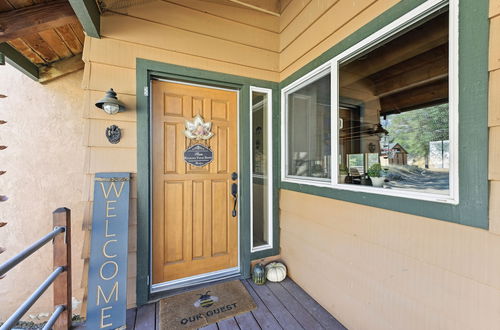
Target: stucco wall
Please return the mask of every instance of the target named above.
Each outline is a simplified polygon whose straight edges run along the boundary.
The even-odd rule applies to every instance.
[[[81,88],[82,71],[71,74],[44,85],[35,82],[9,65],[0,66],[0,93],[9,96],[0,100],[0,118],[9,122],[0,126],[0,145],[5,145],[9,147],[0,152],[0,168],[8,172],[0,177],[0,194],[9,196],[9,200],[0,204],[0,220],[8,222],[7,226],[0,228],[0,246],[7,249],[0,257],[0,263],[8,259],[45,234],[52,230],[52,211],[63,206],[72,209],[73,247],[73,295],[76,299],[76,308],[82,300],[83,291],[80,287],[82,272],[81,250],[83,241],[82,232],[83,205],[82,198],[84,149],[82,144],[83,134],[82,112],[83,92]],[[25,262],[10,271],[4,279],[0,280],[0,321],[4,321],[42,282],[52,271],[52,245],[48,244]],[[52,289],[49,289],[29,312],[24,319],[37,321],[29,317],[51,312],[53,308],[52,301]],[[80,312],[78,307],[74,313]]]

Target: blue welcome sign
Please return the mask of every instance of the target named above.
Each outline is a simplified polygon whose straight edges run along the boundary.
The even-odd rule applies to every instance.
[[[91,242],[91,248],[88,279],[87,322],[87,329],[114,329],[125,327],[126,321],[126,298],[128,239],[128,226],[130,179],[130,173],[97,173],[95,178]]]

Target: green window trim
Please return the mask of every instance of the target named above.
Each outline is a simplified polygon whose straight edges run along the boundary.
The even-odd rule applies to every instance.
[[[273,110],[272,126],[274,132],[279,132],[279,118],[278,83],[274,82],[186,67],[137,58],[136,65],[137,133],[137,224],[137,266],[136,293],[137,305],[142,305],[160,297],[162,294],[151,294],[148,280],[150,273],[150,248],[151,244],[150,229],[151,210],[150,153],[150,124],[149,84],[152,78],[159,78],[226,88],[234,89],[239,91],[239,159],[240,206],[240,258],[241,276],[246,278],[250,276],[250,261],[279,254],[278,192],[279,178],[279,164],[273,164],[273,173],[272,180],[274,189],[273,196],[273,240],[275,244],[272,249],[251,253],[250,232],[250,156],[249,152],[250,138],[250,129],[249,125],[250,113],[250,86],[272,89],[273,99]],[[279,159],[279,140],[273,146],[273,159]],[[149,89],[145,94],[145,87]]]
[[[477,2],[473,0],[459,0],[459,7],[459,174],[459,192],[460,200],[458,205],[411,199],[407,198],[344,190],[327,187],[321,187],[304,184],[280,181],[280,188],[380,208],[487,229],[489,225],[488,220],[488,128],[487,124],[488,104],[488,40],[489,34],[488,3],[483,1]],[[283,88],[325,63],[392,22],[425,2],[425,0],[403,0],[331,48],[280,83],[280,95]]]

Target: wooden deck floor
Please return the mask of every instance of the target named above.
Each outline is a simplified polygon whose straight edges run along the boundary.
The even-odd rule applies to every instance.
[[[262,286],[257,286],[250,279],[242,281],[257,305],[256,309],[250,312],[206,326],[202,330],[223,330],[284,329],[305,329],[309,330],[316,329],[347,329],[313,299],[301,288],[289,278],[280,283],[273,283],[269,282]],[[160,330],[157,321],[157,304],[149,304],[127,311],[127,329],[146,330]],[[84,328],[78,326],[79,330]]]

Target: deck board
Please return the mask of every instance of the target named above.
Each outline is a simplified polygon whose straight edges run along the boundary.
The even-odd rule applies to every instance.
[[[238,325],[241,330],[248,330],[259,329],[260,327],[255,318],[252,312],[248,313],[246,313],[238,315],[235,316],[236,322],[237,320]]]
[[[253,330],[263,329],[267,330],[294,329],[320,329],[345,330],[347,329],[311,297],[298,285],[289,278],[280,283],[267,283],[261,286],[255,285],[250,279],[241,281],[256,303],[257,308],[249,312],[200,328],[204,330]],[[158,324],[158,303],[141,306],[141,307],[127,310],[126,318],[127,329],[146,330],[161,330]],[[87,330],[84,324],[75,328],[81,330]]]
[[[218,328],[217,323],[214,323],[210,324],[201,328],[198,329],[202,330],[218,330]]]
[[[245,286],[247,290],[254,300],[258,308],[251,312],[262,329],[282,329],[278,322],[270,311],[257,294],[248,281],[242,281]]]
[[[126,328],[129,329],[133,329],[135,328],[136,316],[137,309],[135,308],[131,308],[133,309],[128,309],[126,313]]]
[[[149,305],[144,305],[137,308],[137,312],[136,319],[135,329],[140,330],[154,330],[156,325],[156,304],[147,304]]]
[[[301,326],[306,329],[324,329],[322,325],[304,308],[305,307],[279,283],[269,283],[267,286],[269,289],[290,313]]]
[[[234,317],[233,318],[229,318],[218,322],[217,323],[219,330],[230,330],[239,329],[238,325]]]
[[[288,278],[287,278],[280,283],[290,294],[294,296],[301,305],[307,310],[308,310],[313,317],[320,322],[325,329],[344,330],[348,330],[336,319],[325,309],[320,305],[299,286],[295,282]]]
[[[276,319],[283,328],[289,330],[300,329],[304,329],[297,321],[293,316],[271,291],[267,285],[257,285],[249,280],[250,284],[255,291],[259,296],[266,306]]]

